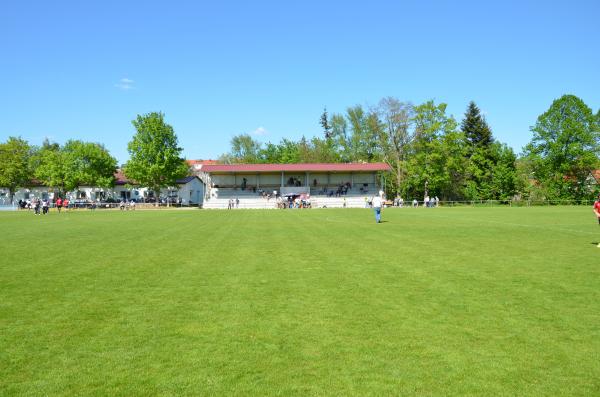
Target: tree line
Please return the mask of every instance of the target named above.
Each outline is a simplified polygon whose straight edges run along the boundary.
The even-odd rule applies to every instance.
[[[447,200],[574,199],[588,199],[597,194],[598,186],[592,175],[600,166],[600,109],[596,114],[580,99],[572,95],[565,95],[553,102],[549,109],[540,116],[531,128],[534,137],[518,157],[511,148],[494,137],[491,128],[475,102],[470,102],[460,123],[447,113],[447,104],[430,101],[417,105],[390,97],[384,98],[375,106],[367,108],[361,105],[349,106],[344,113],[328,115],[326,108],[320,117],[321,135],[308,139],[304,137],[296,141],[285,138],[278,143],[261,143],[248,134],[237,135],[232,138],[230,151],[219,158],[224,163],[376,162],[383,161],[391,166],[385,188],[388,195],[400,195],[404,197],[422,197],[427,194]]]
[[[570,199],[588,199],[597,194],[598,185],[593,176],[600,167],[600,109],[596,114],[578,97],[566,94],[553,102],[548,110],[539,116],[531,128],[532,138],[518,157],[509,146],[494,138],[491,128],[475,102],[469,104],[460,123],[447,113],[447,104],[430,101],[417,105],[390,97],[384,98],[375,106],[367,108],[361,105],[350,106],[343,114],[328,115],[326,108],[319,119],[322,132],[319,136],[294,140],[284,138],[278,143],[260,143],[247,133],[232,137],[230,151],[219,158],[222,163],[234,163],[387,162],[391,169],[386,178],[385,190],[389,196],[421,197],[427,194],[450,200]],[[64,193],[82,186],[110,187],[114,185],[117,161],[102,144],[71,139],[63,145],[46,141],[40,146],[33,146],[19,137],[10,137],[0,144],[0,187],[9,188],[10,200],[19,188],[27,187],[36,181]],[[123,168],[125,175],[139,185],[148,187],[158,195],[161,189],[175,184],[176,180],[190,172],[183,158],[174,129],[164,121],[164,113],[155,112],[137,116],[132,122],[136,131],[128,146],[130,158]]]

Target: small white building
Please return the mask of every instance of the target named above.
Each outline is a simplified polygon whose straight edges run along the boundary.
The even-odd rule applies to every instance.
[[[204,197],[205,186],[201,179],[196,175],[190,176],[177,180],[177,188],[175,191],[178,199],[181,199],[181,203],[184,205],[197,205],[202,206]]]

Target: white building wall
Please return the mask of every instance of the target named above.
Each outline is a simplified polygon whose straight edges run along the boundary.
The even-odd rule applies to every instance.
[[[202,205],[204,198],[204,183],[197,178],[195,178],[185,184],[178,186],[178,189],[171,189],[171,196],[176,196],[182,199],[182,204],[186,205],[191,204],[197,204]],[[161,192],[162,195],[167,196],[169,191],[166,189]]]
[[[114,200],[120,200],[121,198],[129,196],[129,199],[133,199],[137,201],[142,201],[149,196],[149,189],[145,187],[133,186],[121,185],[117,185],[111,189],[109,193]]]
[[[46,198],[52,200],[55,198],[54,190],[44,186],[40,186],[20,189],[15,193],[13,201],[16,203],[20,200],[35,199],[42,199]],[[2,189],[6,191],[6,198],[7,204],[9,199],[8,194],[8,189]]]

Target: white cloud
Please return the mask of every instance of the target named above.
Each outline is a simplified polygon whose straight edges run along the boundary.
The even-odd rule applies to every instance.
[[[125,91],[129,90],[134,89],[134,81],[128,78],[123,78],[119,80],[119,82],[114,86],[120,89]]]
[[[253,131],[252,132],[253,135],[262,136],[269,134],[268,133],[268,132],[263,126],[259,127]]]

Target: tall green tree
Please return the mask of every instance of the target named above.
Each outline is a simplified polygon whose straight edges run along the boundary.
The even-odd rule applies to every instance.
[[[260,159],[261,143],[254,139],[248,134],[241,134],[234,136],[231,140],[230,162],[235,163],[257,163],[261,162]]]
[[[468,160],[466,190],[465,188],[466,198],[473,199],[491,199],[495,197],[492,188],[496,158],[494,155],[492,145],[494,141],[491,129],[475,103],[471,101],[468,106],[463,120],[461,124],[461,129],[465,137],[467,144],[467,154]]]
[[[331,139],[332,137],[332,128],[329,122],[328,114],[326,108],[324,108],[324,110],[320,118],[320,124],[323,129],[323,131],[325,139]]]
[[[136,119],[132,121],[136,131],[128,146],[130,157],[124,168],[125,174],[141,185],[149,187],[159,197],[161,189],[175,185],[176,180],[187,175],[188,168],[181,155],[182,149],[178,144],[178,140],[173,128],[164,121],[164,113],[153,112],[143,115],[138,115]]]
[[[350,128],[350,135],[346,141],[346,151],[349,156],[349,161],[358,162],[371,162],[378,158],[378,153],[377,137],[382,126],[375,112],[368,112],[360,105],[356,105],[348,108],[346,117]]]
[[[261,152],[261,160],[267,163],[281,163],[283,164],[296,163],[300,162],[300,153],[298,143],[285,138],[280,141],[280,144],[273,144],[269,142]]]
[[[600,151],[600,131],[597,120],[592,111],[581,99],[573,95],[565,95],[554,101],[548,110],[538,117],[536,124],[532,127],[533,137],[530,143],[525,147],[524,154],[528,157],[535,180],[544,186],[547,198],[556,199],[581,199],[590,197],[593,193],[588,184],[588,179],[592,171],[598,167]]]
[[[0,187],[8,188],[9,192],[9,199],[12,204],[14,195],[17,190],[28,185],[31,180],[31,174],[29,166],[31,153],[31,149],[28,142],[18,137],[9,137],[6,142],[0,144]]]
[[[505,144],[494,142],[490,147],[494,161],[493,173],[489,189],[489,199],[500,200],[511,200],[522,188],[516,165],[517,158],[513,150]]]
[[[468,150],[464,134],[460,130],[456,128],[456,122],[452,123],[452,118],[444,130],[440,139],[441,143],[439,149],[441,153],[442,169],[442,177],[440,183],[438,196],[446,200],[463,200],[465,196],[465,184],[466,182],[465,173],[468,163],[466,156]]]
[[[425,103],[415,107],[415,137],[411,147],[410,157],[408,163],[407,193],[413,197],[422,197],[426,194],[440,196],[446,199],[458,194],[462,186],[461,182],[453,179],[459,178],[462,173],[462,164],[464,141],[461,134],[457,129],[458,125],[454,118],[446,114],[446,103],[435,104],[433,100]]]
[[[376,110],[381,123],[381,128],[377,129],[378,145],[381,151],[381,157],[391,168],[391,172],[393,184],[390,187],[393,194],[402,193],[401,189],[407,174],[407,168],[406,166],[412,141],[414,137],[414,106],[410,103],[406,102],[402,102],[395,98],[391,97],[386,97],[380,101]]]
[[[47,139],[41,147],[35,149],[30,162],[34,177],[47,186],[58,190],[61,195],[68,190],[67,185],[70,185],[67,179],[67,174],[69,166],[67,157],[58,143],[50,143]]]
[[[34,176],[47,186],[58,189],[62,193],[73,190],[80,186],[110,187],[114,185],[114,176],[117,166],[117,161],[102,144],[97,143],[85,142],[78,140],[70,140],[63,146],[46,142],[32,157],[31,163],[35,166]]]
[[[312,157],[315,162],[336,163],[341,161],[341,157],[336,145],[333,139],[322,139],[317,137],[311,138],[311,149],[313,153]]]
[[[67,174],[67,179],[69,183],[69,187],[74,188],[78,186],[110,187],[114,186],[114,177],[117,167],[117,161],[102,144],[89,142],[85,142],[78,140],[69,140],[62,149],[66,156],[68,165]]]
[[[461,124],[461,129],[465,136],[466,140],[470,147],[470,152],[473,152],[477,148],[486,148],[493,143],[493,136],[490,128],[477,105],[472,100],[468,106],[463,120]]]
[[[331,127],[331,141],[332,149],[337,153],[339,158],[341,162],[346,162],[350,161],[350,155],[348,137],[348,124],[346,118],[341,114],[333,114],[330,121]]]

